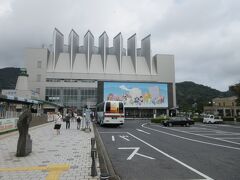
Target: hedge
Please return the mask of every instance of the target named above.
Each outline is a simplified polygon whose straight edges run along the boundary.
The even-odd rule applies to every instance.
[[[222,117],[223,121],[234,121],[234,117],[223,117],[223,119]]]
[[[162,123],[164,121],[169,119],[169,117],[163,116],[158,116],[160,117],[152,118],[151,121],[153,123]]]
[[[203,121],[203,117],[193,117],[193,120],[196,122],[202,122]]]

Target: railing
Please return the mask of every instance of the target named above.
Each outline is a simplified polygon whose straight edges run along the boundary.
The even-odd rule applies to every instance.
[[[0,119],[5,119],[14,118],[18,118],[22,112],[12,111],[1,111],[0,114]],[[42,116],[42,114],[38,113],[32,113],[33,118],[34,117],[38,116]]]
[[[17,118],[18,118],[21,112],[11,111],[3,111],[1,112],[0,113],[0,119]]]

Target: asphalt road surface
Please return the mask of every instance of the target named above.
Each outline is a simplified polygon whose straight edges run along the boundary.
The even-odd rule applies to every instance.
[[[152,124],[147,121],[139,120],[127,120],[123,126],[117,127],[104,127],[96,126],[99,132],[105,146],[110,159],[117,174],[124,180],[156,180],[193,179],[240,180],[240,126],[226,125],[214,125],[196,124],[190,127],[166,127],[156,124]]]

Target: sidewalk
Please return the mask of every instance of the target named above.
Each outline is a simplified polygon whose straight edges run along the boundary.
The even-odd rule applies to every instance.
[[[53,129],[53,123],[49,123],[29,130],[33,144],[32,153],[26,157],[15,157],[17,147],[18,133],[2,138],[0,137],[0,180],[43,180],[47,179],[76,180],[92,180],[99,179],[99,163],[97,158],[96,161],[98,176],[96,177],[91,177],[91,165],[92,161],[91,156],[91,139],[94,135],[93,131],[88,133],[76,129],[76,123],[71,123],[71,129],[65,130],[65,123],[62,124],[61,133],[60,135],[56,135],[56,133]]]

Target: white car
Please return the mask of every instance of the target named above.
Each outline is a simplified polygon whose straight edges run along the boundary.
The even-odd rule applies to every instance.
[[[222,123],[223,122],[223,118],[222,120],[221,117],[213,115],[205,115],[203,119],[203,123]]]

